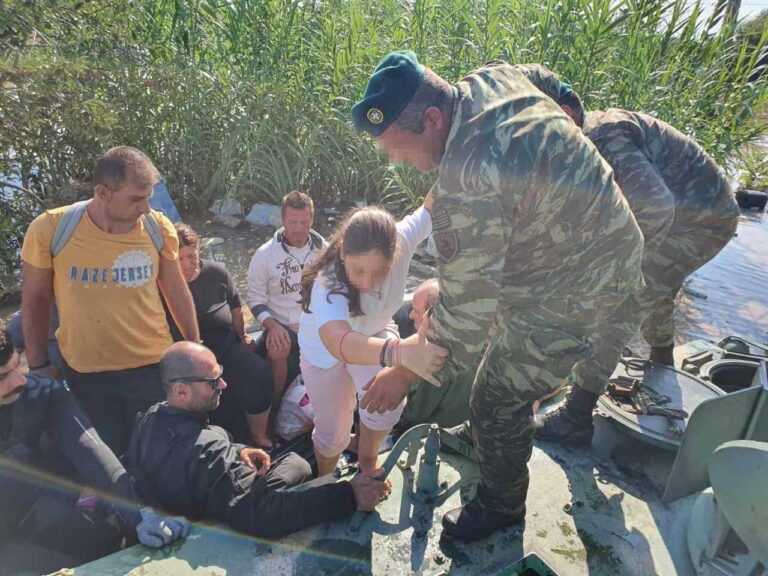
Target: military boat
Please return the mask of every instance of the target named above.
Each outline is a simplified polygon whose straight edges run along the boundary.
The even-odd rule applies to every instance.
[[[474,544],[462,544],[441,537],[441,514],[471,498],[480,476],[472,459],[443,451],[446,437],[436,425],[422,424],[404,433],[382,458],[394,491],[372,514],[356,514],[343,521],[317,526],[276,541],[265,541],[235,533],[216,523],[195,524],[187,540],[157,551],[137,545],[83,566],[59,571],[58,575],[92,576],[357,575],[540,575],[611,574],[634,575],[761,575],[768,565],[768,384],[766,348],[733,336],[714,343],[696,341],[675,351],[680,369],[656,365],[630,356],[623,358],[611,379],[612,389],[599,401],[592,447],[574,448],[536,441],[529,465],[531,477],[526,521]],[[312,483],[341,481],[357,471],[352,464]],[[729,371],[711,362],[752,361],[752,370]],[[541,408],[549,411],[562,399],[562,395]]]

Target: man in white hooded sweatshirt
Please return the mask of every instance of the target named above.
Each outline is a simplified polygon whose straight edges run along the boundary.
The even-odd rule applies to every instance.
[[[306,194],[293,190],[283,198],[281,204],[281,218],[283,227],[276,231],[273,237],[259,248],[253,256],[248,269],[247,303],[253,314],[262,325],[264,330],[262,335],[255,343],[257,352],[271,361],[274,379],[274,395],[273,406],[279,407],[281,398],[287,384],[293,381],[299,373],[299,349],[297,335],[301,313],[300,297],[301,275],[303,269],[326,243],[322,236],[312,229],[314,218],[314,207],[312,199]]]

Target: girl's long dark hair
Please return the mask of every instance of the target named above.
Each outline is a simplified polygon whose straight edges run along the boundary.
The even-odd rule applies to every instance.
[[[342,243],[346,254],[358,254],[377,249],[387,260],[393,260],[397,246],[397,229],[395,221],[391,214],[382,208],[372,206],[352,210],[341,222],[331,237],[328,246],[302,271],[301,288],[301,303],[303,311],[310,312],[311,294],[314,282],[320,273],[325,272],[332,287],[329,294],[343,294],[348,300],[351,317],[362,315],[360,293],[348,280],[343,262],[340,256],[340,247]]]

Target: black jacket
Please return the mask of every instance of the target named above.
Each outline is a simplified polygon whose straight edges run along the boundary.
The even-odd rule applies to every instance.
[[[166,510],[193,518],[215,517],[237,530],[258,536],[276,538],[321,522],[339,520],[355,510],[354,492],[348,482],[330,484],[298,492],[286,492],[268,489],[266,480],[241,461],[239,454],[245,445],[233,443],[225,429],[209,425],[207,415],[174,408],[163,402],[155,405],[141,418],[133,433],[127,453],[128,467],[137,480],[139,491],[145,500]]]
[[[132,480],[110,449],[103,443],[65,384],[44,376],[26,375],[27,381],[17,401],[0,407],[0,521],[0,541],[12,533],[34,503],[42,486],[41,478],[54,477],[53,481],[80,482],[118,497],[119,501],[107,505],[129,526],[136,526],[141,521],[137,508],[126,503],[135,499]]]

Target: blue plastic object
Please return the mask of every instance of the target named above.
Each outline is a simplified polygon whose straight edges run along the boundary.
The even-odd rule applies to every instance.
[[[150,200],[150,206],[155,210],[161,211],[174,224],[183,220],[182,219],[171,197],[166,184],[164,181],[160,181],[154,188],[153,195]]]

